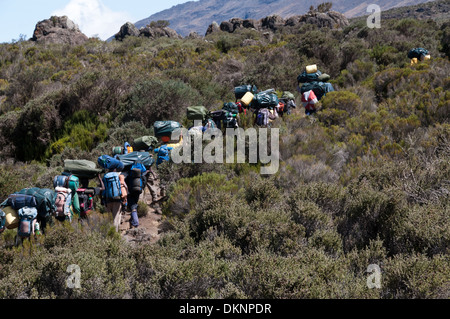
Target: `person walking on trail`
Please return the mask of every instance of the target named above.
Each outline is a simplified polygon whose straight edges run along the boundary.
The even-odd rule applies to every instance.
[[[165,144],[163,144],[163,145],[153,151],[158,154],[157,158],[156,167],[158,168],[159,165],[166,161],[169,161],[170,159],[169,152],[174,148],[170,147],[169,147]]]
[[[101,181],[102,185],[101,189],[103,196],[103,200],[105,204],[107,211],[112,213],[114,226],[117,232],[119,231],[119,227],[121,223],[122,211],[122,194],[121,190],[123,186],[121,183],[119,175],[120,175],[119,170],[115,168],[106,173]]]
[[[139,200],[145,185],[145,175],[147,171],[146,167],[142,163],[138,162],[132,165],[128,173],[126,180],[128,187],[128,202],[131,212],[131,217],[130,222],[131,226],[137,228],[139,225],[138,210],[138,206]]]
[[[149,167],[144,175],[145,177],[145,184],[152,198],[151,201],[148,201],[147,204],[150,205],[157,202],[161,199],[158,195],[158,189],[157,182],[158,178],[157,173],[153,171],[151,167]]]

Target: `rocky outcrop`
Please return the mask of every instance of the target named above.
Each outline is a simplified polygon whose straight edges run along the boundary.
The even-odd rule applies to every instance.
[[[52,16],[50,19],[44,20],[37,23],[31,40],[41,43],[53,43],[62,44],[79,45],[84,43],[89,39],[86,35],[82,33],[77,25],[66,16],[59,17],[57,16]]]
[[[139,30],[140,34],[140,36],[142,36],[154,39],[162,37],[175,38],[182,38],[176,31],[168,27],[153,27],[147,26],[145,27],[144,27]]]
[[[212,24],[211,23],[207,29],[206,34],[207,35],[221,30],[220,27],[217,22],[214,21]]]
[[[114,37],[116,40],[121,41],[125,38],[129,36],[133,36],[137,37],[140,36],[154,39],[162,37],[177,38],[182,38],[176,31],[168,27],[162,26],[152,26],[148,25],[139,29],[136,28],[134,24],[128,22],[123,25],[118,33]]]
[[[335,11],[329,11],[325,13],[317,12],[310,12],[300,17],[298,23],[303,23],[314,24],[321,28],[323,27],[327,27],[331,29],[336,29],[344,27],[349,25],[348,19],[342,14]]]
[[[139,36],[140,33],[133,23],[129,22],[127,22],[121,27],[119,32],[114,36],[116,40],[121,41],[126,37],[129,36]]]
[[[319,27],[327,27],[331,29],[338,29],[349,25],[348,19],[342,14],[335,11],[329,11],[325,13],[315,12],[310,12],[304,15],[293,16],[285,20],[281,16],[275,15],[269,16],[259,20],[247,19],[245,20],[237,18],[222,22],[219,28],[210,25],[207,30],[206,35],[210,34],[214,32],[221,31],[232,33],[239,29],[245,28],[246,29],[255,29],[259,31],[276,31],[284,27],[295,27],[305,23],[317,25]]]
[[[266,17],[262,19],[261,20],[261,28],[265,29],[269,29],[275,31],[279,29],[285,25],[285,20],[281,17],[277,15],[273,15],[271,16]]]

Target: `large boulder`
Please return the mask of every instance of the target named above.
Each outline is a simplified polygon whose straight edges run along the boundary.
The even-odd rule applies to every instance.
[[[285,20],[281,17],[277,15],[274,15],[266,17],[262,19],[261,20],[261,28],[265,29],[269,29],[273,31],[275,31],[284,26],[285,24]]]
[[[42,43],[55,43],[62,44],[79,45],[84,43],[89,39],[86,35],[82,33],[77,25],[66,16],[52,16],[50,19],[44,20],[37,23],[31,40]]]
[[[210,27],[208,27],[206,32],[205,35],[206,36],[212,33],[216,32],[221,31],[221,29],[218,23],[214,21],[213,23],[208,26]]]
[[[229,21],[224,21],[222,22],[221,22],[220,26],[220,30],[226,32],[232,33],[234,31],[233,24]]]
[[[136,37],[140,35],[140,33],[133,23],[129,22],[128,22],[121,26],[119,33],[115,34],[115,39],[119,41],[122,41],[125,37],[130,36],[134,36]]]
[[[342,14],[334,11],[329,11],[325,13],[317,12],[309,12],[299,18],[299,23],[305,23],[312,24],[316,25],[321,28],[323,27],[327,27],[331,29],[341,28],[349,25],[348,19]]]
[[[175,38],[181,39],[182,37],[174,30],[168,27],[160,27],[156,26],[154,27],[147,25],[146,27],[142,27],[139,31],[139,36],[147,37],[150,38],[154,39],[162,37]]]

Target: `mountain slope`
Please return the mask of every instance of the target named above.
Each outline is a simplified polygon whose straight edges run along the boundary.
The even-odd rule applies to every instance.
[[[260,19],[267,16],[275,14],[285,18],[295,15],[305,14],[309,9],[311,5],[316,6],[326,1],[320,0],[249,0],[245,1],[229,0],[202,0],[198,1],[191,1],[173,7],[150,16],[135,23],[136,27],[140,28],[146,25],[152,21],[163,20],[168,20],[170,23],[170,27],[177,31],[181,35],[185,36],[194,31],[200,34],[205,34],[208,25],[215,21],[219,23],[232,18],[255,19]],[[372,0],[361,3],[354,0],[335,0],[333,3],[333,10],[344,13],[348,17],[352,17],[366,14],[366,10],[369,4],[378,4],[383,11],[392,8],[426,2],[428,0],[405,0],[401,1],[383,0]]]

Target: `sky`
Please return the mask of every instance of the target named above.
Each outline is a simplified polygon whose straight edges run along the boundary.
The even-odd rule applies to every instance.
[[[121,26],[127,22],[134,23],[150,16],[155,13],[168,9],[175,5],[187,2],[188,0],[75,0],[0,0],[0,43],[16,41],[23,37],[26,40],[32,37],[35,27],[38,22],[49,18],[54,15],[60,16],[66,15],[79,26],[80,30],[89,37],[97,36],[104,41],[119,31]]]

